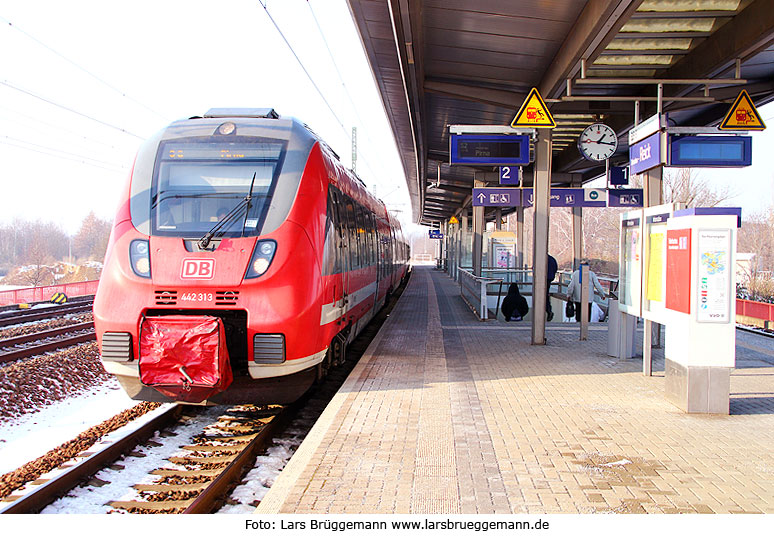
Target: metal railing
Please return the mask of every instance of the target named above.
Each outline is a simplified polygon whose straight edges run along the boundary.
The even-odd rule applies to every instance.
[[[462,297],[481,320],[494,319],[499,315],[499,308],[511,283],[519,283],[520,293],[525,296],[533,296],[533,275],[531,269],[508,269],[482,268],[482,277],[474,277],[471,266],[458,266],[457,271]],[[559,271],[549,290],[551,296],[564,302],[568,300],[567,290],[572,276],[572,271]],[[598,275],[600,283],[610,297],[610,293],[617,294],[618,278],[606,275]],[[600,307],[607,317],[608,307],[608,299],[602,300],[594,290],[589,290],[594,302]]]
[[[774,322],[774,304],[755,301],[740,298],[736,298],[736,322],[759,326],[765,328],[770,328]]]
[[[0,306],[23,303],[30,303],[50,300],[53,295],[58,292],[63,293],[70,297],[90,295],[95,295],[98,286],[99,280],[87,281],[48,286],[36,287],[22,288],[11,290],[0,291]]]
[[[503,283],[503,280],[481,277],[477,277],[470,271],[460,267],[458,272],[461,295],[464,300],[478,317],[482,321],[489,319],[489,309],[488,300],[489,296],[488,285],[497,285],[501,287]]]

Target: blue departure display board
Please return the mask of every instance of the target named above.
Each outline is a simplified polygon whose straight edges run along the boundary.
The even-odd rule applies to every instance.
[[[721,167],[742,167],[751,165],[752,147],[752,138],[748,136],[670,136],[669,147],[669,166]]]
[[[529,164],[529,135],[500,135],[462,134],[450,134],[450,164],[482,165],[520,165]]]

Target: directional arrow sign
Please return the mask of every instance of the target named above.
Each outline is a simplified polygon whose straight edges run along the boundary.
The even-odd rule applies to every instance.
[[[473,188],[472,200],[473,206],[504,207],[516,207],[521,205],[521,195],[520,190],[511,188]]]
[[[610,189],[608,192],[608,207],[643,207],[644,198],[643,193],[643,189]]]
[[[605,207],[606,203],[606,193],[603,189],[563,188],[550,188],[550,207]],[[533,205],[533,189],[523,189],[523,193],[522,197],[524,207],[530,207]]]

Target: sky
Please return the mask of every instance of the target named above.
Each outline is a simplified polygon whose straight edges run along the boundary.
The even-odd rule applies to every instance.
[[[331,146],[348,168],[352,165],[351,127],[357,127],[357,172],[371,190],[407,223],[412,219],[404,174],[391,131],[346,0],[226,0],[217,3],[194,0],[138,1],[127,3],[81,0],[62,2],[42,0],[0,0],[0,148],[0,224],[8,224],[14,217],[55,222],[71,235],[77,232],[83,218],[92,210],[98,217],[112,221],[139,144],[172,121],[204,113],[214,107],[273,107],[280,115],[293,116],[306,123]]]
[[[357,126],[358,175],[408,225],[412,216],[407,189],[396,146],[348,7],[345,0],[226,0],[218,3],[196,0],[136,1],[128,4],[96,1],[0,0],[0,153],[0,224],[8,224],[16,217],[54,222],[73,235],[89,211],[112,222],[132,161],[141,142],[174,120],[202,114],[212,107],[273,107],[282,115],[294,116],[305,122],[337,152],[345,166],[351,166],[351,130]],[[753,135],[753,167],[698,172],[719,187],[729,185],[736,195],[724,205],[741,205],[744,215],[761,212],[774,203],[774,169],[769,148],[774,147],[774,128]],[[774,103],[760,108],[764,120],[774,127]]]

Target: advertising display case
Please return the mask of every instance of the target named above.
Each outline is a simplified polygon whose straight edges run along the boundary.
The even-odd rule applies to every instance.
[[[644,319],[662,324],[667,324],[669,313],[666,305],[668,293],[675,289],[674,283],[668,283],[666,278],[668,245],[668,220],[676,210],[682,209],[683,204],[671,203],[643,209],[643,244],[642,303],[641,314]]]
[[[729,413],[730,373],[735,364],[735,289],[736,239],[741,213],[739,208],[693,208],[674,211],[674,217],[668,219],[666,241],[666,286],[665,306],[669,313],[665,352],[665,386],[667,399],[688,413]]]
[[[643,210],[635,210],[621,214],[621,220],[619,254],[619,309],[623,312],[637,317],[641,317],[642,270]]]

